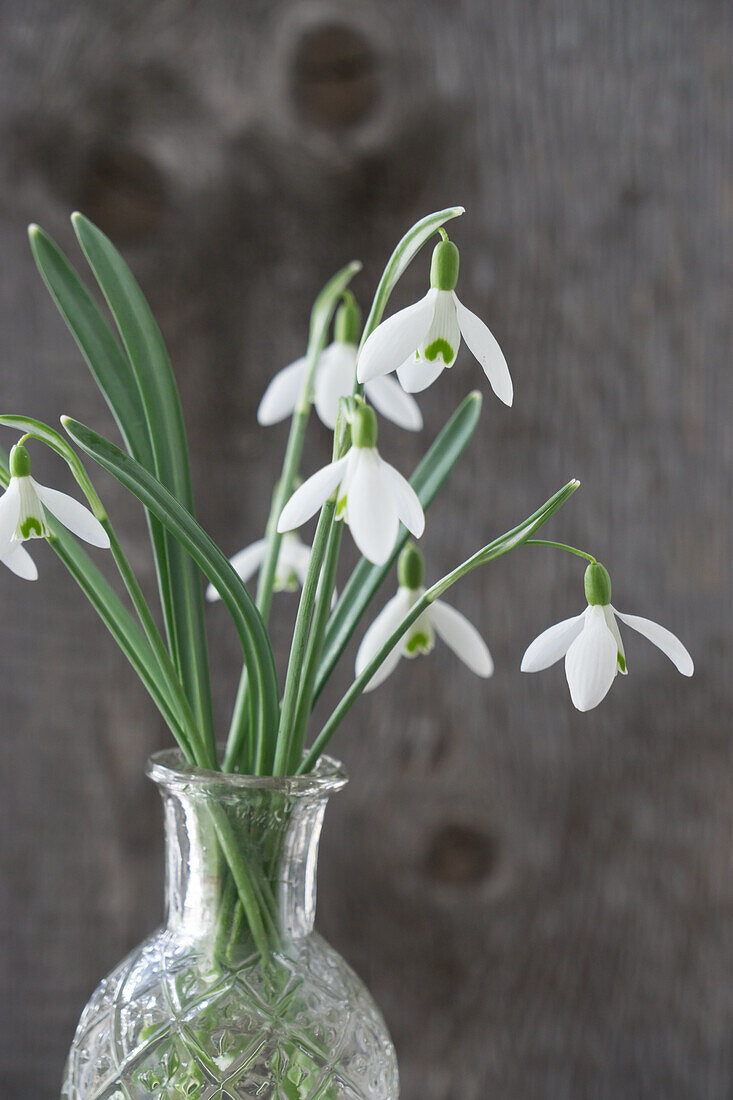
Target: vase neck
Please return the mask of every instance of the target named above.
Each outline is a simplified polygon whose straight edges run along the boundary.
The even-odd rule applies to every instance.
[[[242,777],[203,773],[212,777],[203,781],[199,772],[195,782],[164,781],[153,767],[149,771],[160,787],[165,813],[167,930],[173,935],[198,942],[238,938],[245,947],[251,939],[260,946],[263,927],[267,936],[288,940],[309,935],[315,918],[318,845],[326,803],[330,792],[345,783],[344,775],[328,784],[268,780],[262,787],[244,785]]]

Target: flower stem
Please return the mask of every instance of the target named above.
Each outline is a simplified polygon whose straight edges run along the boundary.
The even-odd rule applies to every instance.
[[[567,544],[549,540],[536,540],[533,539],[525,541],[524,545],[546,546],[563,550],[580,557],[594,564],[596,563],[596,559],[590,554]]]
[[[321,510],[312,548],[309,566],[300,599],[288,664],[273,766],[273,776],[286,774],[291,755],[297,704],[309,628],[318,586],[318,582],[334,517],[336,505],[335,492]]]
[[[343,528],[343,523],[333,522],[329,533],[314,615],[304,660],[294,724],[290,762],[290,768],[294,771],[300,762],[303,752],[307,725],[313,703],[315,682],[321,656],[334,588]]]
[[[304,774],[312,769],[327,746],[339,725],[386,657],[420,615],[428,608],[430,604],[460,579],[477,568],[507,553],[526,542],[569,498],[579,486],[579,482],[573,479],[524,522],[488,544],[430,587],[426,591],[403,618],[384,644],[355,680],[338,704],[323,727],[307,755],[298,768],[296,774]]]
[[[266,546],[265,555],[259,574],[256,604],[266,626],[268,621],[274,588],[274,582],[282,536],[277,529],[279,517],[285,504],[292,494],[294,482],[298,472],[312,400],[313,384],[317,362],[326,344],[330,323],[338,301],[353,276],[362,266],[354,261],[335,274],[320,292],[311,310],[306,369],[297,404],[293,414],[281,475],[274,491],[266,529]],[[241,675],[231,721],[225,757],[231,767],[240,755],[247,728],[248,677],[244,668]],[[264,745],[258,744],[255,748],[255,759],[261,762],[268,754]]]

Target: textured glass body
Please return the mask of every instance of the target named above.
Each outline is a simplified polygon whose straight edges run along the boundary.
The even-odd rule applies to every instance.
[[[167,856],[167,924],[133,951],[99,986],[83,1012],[69,1055],[61,1100],[239,1100],[252,1097],[282,1100],[396,1100],[399,1091],[395,1053],[383,1019],[364,985],[339,955],[313,931],[318,843],[327,797],[347,781],[339,765],[326,757],[311,776],[283,779],[224,776],[185,767],[176,751],[153,756],[148,772],[159,785],[165,808]]]

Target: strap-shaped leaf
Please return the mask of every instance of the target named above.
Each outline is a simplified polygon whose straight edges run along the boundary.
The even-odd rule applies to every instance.
[[[411,227],[396,246],[385,268],[375,293],[371,308],[364,327],[360,347],[364,345],[367,338],[380,322],[393,288],[416,254],[444,223],[464,213],[464,207],[456,206],[427,215]]]
[[[318,697],[352,635],[368,604],[387,575],[409,536],[409,532],[402,526],[392,555],[384,565],[374,565],[362,557],[349,578],[327,626],[325,641],[314,692],[314,700]],[[410,479],[424,509],[429,507],[470,440],[480,417],[482,397],[479,391],[472,391],[464,400],[436,438]]]
[[[143,294],[126,263],[105,235],[80,213],[72,215],[72,222],[80,244],[111,310],[136,379],[148,429],[156,477],[189,513],[193,514],[193,497],[186,436],[178,391],[162,335]],[[203,595],[199,578],[191,560],[172,539],[165,539],[165,570],[169,586],[169,637],[180,676],[204,736],[213,748],[214,740]]]
[[[278,724],[279,700],[274,659],[264,623],[247,589],[224,555],[194,518],[161,483],[130,456],[91,429],[68,417],[62,417],[63,426],[76,444],[128,489],[156,516],[215,587],[230,611],[241,640],[245,663],[250,680],[256,693],[257,719],[265,737],[274,738]]]
[[[52,533],[48,542],[84,593],[139,677],[190,762],[195,762],[194,752],[187,736],[176,715],[176,707],[159,672],[155,656],[143,633],[114,590],[85,551],[55,518],[47,513],[46,521]],[[9,481],[8,456],[0,449],[0,484],[6,486]]]
[[[53,240],[38,225],[31,225],[28,230],[31,249],[38,269],[50,294],[66,323],[115,419],[127,449],[146,469],[154,472],[153,454],[145,413],[135,377],[129,362],[111,328],[72,266]],[[167,567],[166,532],[155,518],[147,514],[165,623],[169,632],[173,616]]]

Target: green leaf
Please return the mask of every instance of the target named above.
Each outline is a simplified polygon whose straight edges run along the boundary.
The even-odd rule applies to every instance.
[[[256,694],[257,722],[265,737],[274,738],[278,724],[279,706],[277,682],[273,654],[263,621],[247,589],[229,562],[209,536],[169,490],[130,456],[89,428],[68,417],[62,417],[63,426],[76,444],[136,496],[161,522],[216,588],[230,612],[240,637],[249,678]]]
[[[314,701],[318,697],[358,624],[368,605],[390,570],[409,536],[409,532],[402,526],[392,555],[384,565],[374,565],[362,557],[349,578],[327,626],[325,641],[314,693]],[[481,392],[473,391],[464,400],[436,438],[410,479],[423,507],[427,510],[472,437],[480,415],[482,400]]]
[[[126,263],[105,235],[87,219],[77,212],[71,219],[80,244],[112,312],[136,379],[148,429],[156,477],[189,513],[193,513],[193,498],[186,437],[179,397],[169,358],[161,333],[144,296]],[[163,547],[153,544],[156,555],[164,551],[161,574],[168,579],[169,599],[164,601],[164,609],[171,619],[166,624],[175,661],[204,738],[213,750],[214,744],[213,722],[202,586],[192,561],[174,541],[167,537]]]
[[[146,469],[154,473],[155,467],[146,417],[136,379],[129,362],[109,325],[72,266],[53,240],[38,225],[31,225],[28,230],[30,245],[35,262],[51,296],[82,353],[91,373],[112,413],[128,450]],[[169,631],[173,618],[167,563],[166,532],[155,518],[148,514],[147,518],[156,566],[164,620]]]
[[[360,348],[364,345],[367,338],[380,322],[393,288],[416,254],[444,223],[464,213],[464,207],[456,206],[427,215],[411,227],[396,246],[385,268],[377,288],[361,339]]]
[[[161,677],[155,656],[144,635],[113,589],[88,555],[77,542],[54,517],[47,513],[46,521],[52,533],[47,541],[66,567],[106,626],[144,685],[190,762],[195,762],[188,738],[176,716],[176,706]],[[0,482],[5,487],[9,480],[8,457],[0,448]]]
[[[112,330],[76,272],[53,240],[38,225],[30,225],[28,231],[30,246],[38,269],[55,303],[66,323],[115,419],[128,451],[147,469],[153,470],[153,457],[145,414],[135,378],[130,365]]]

